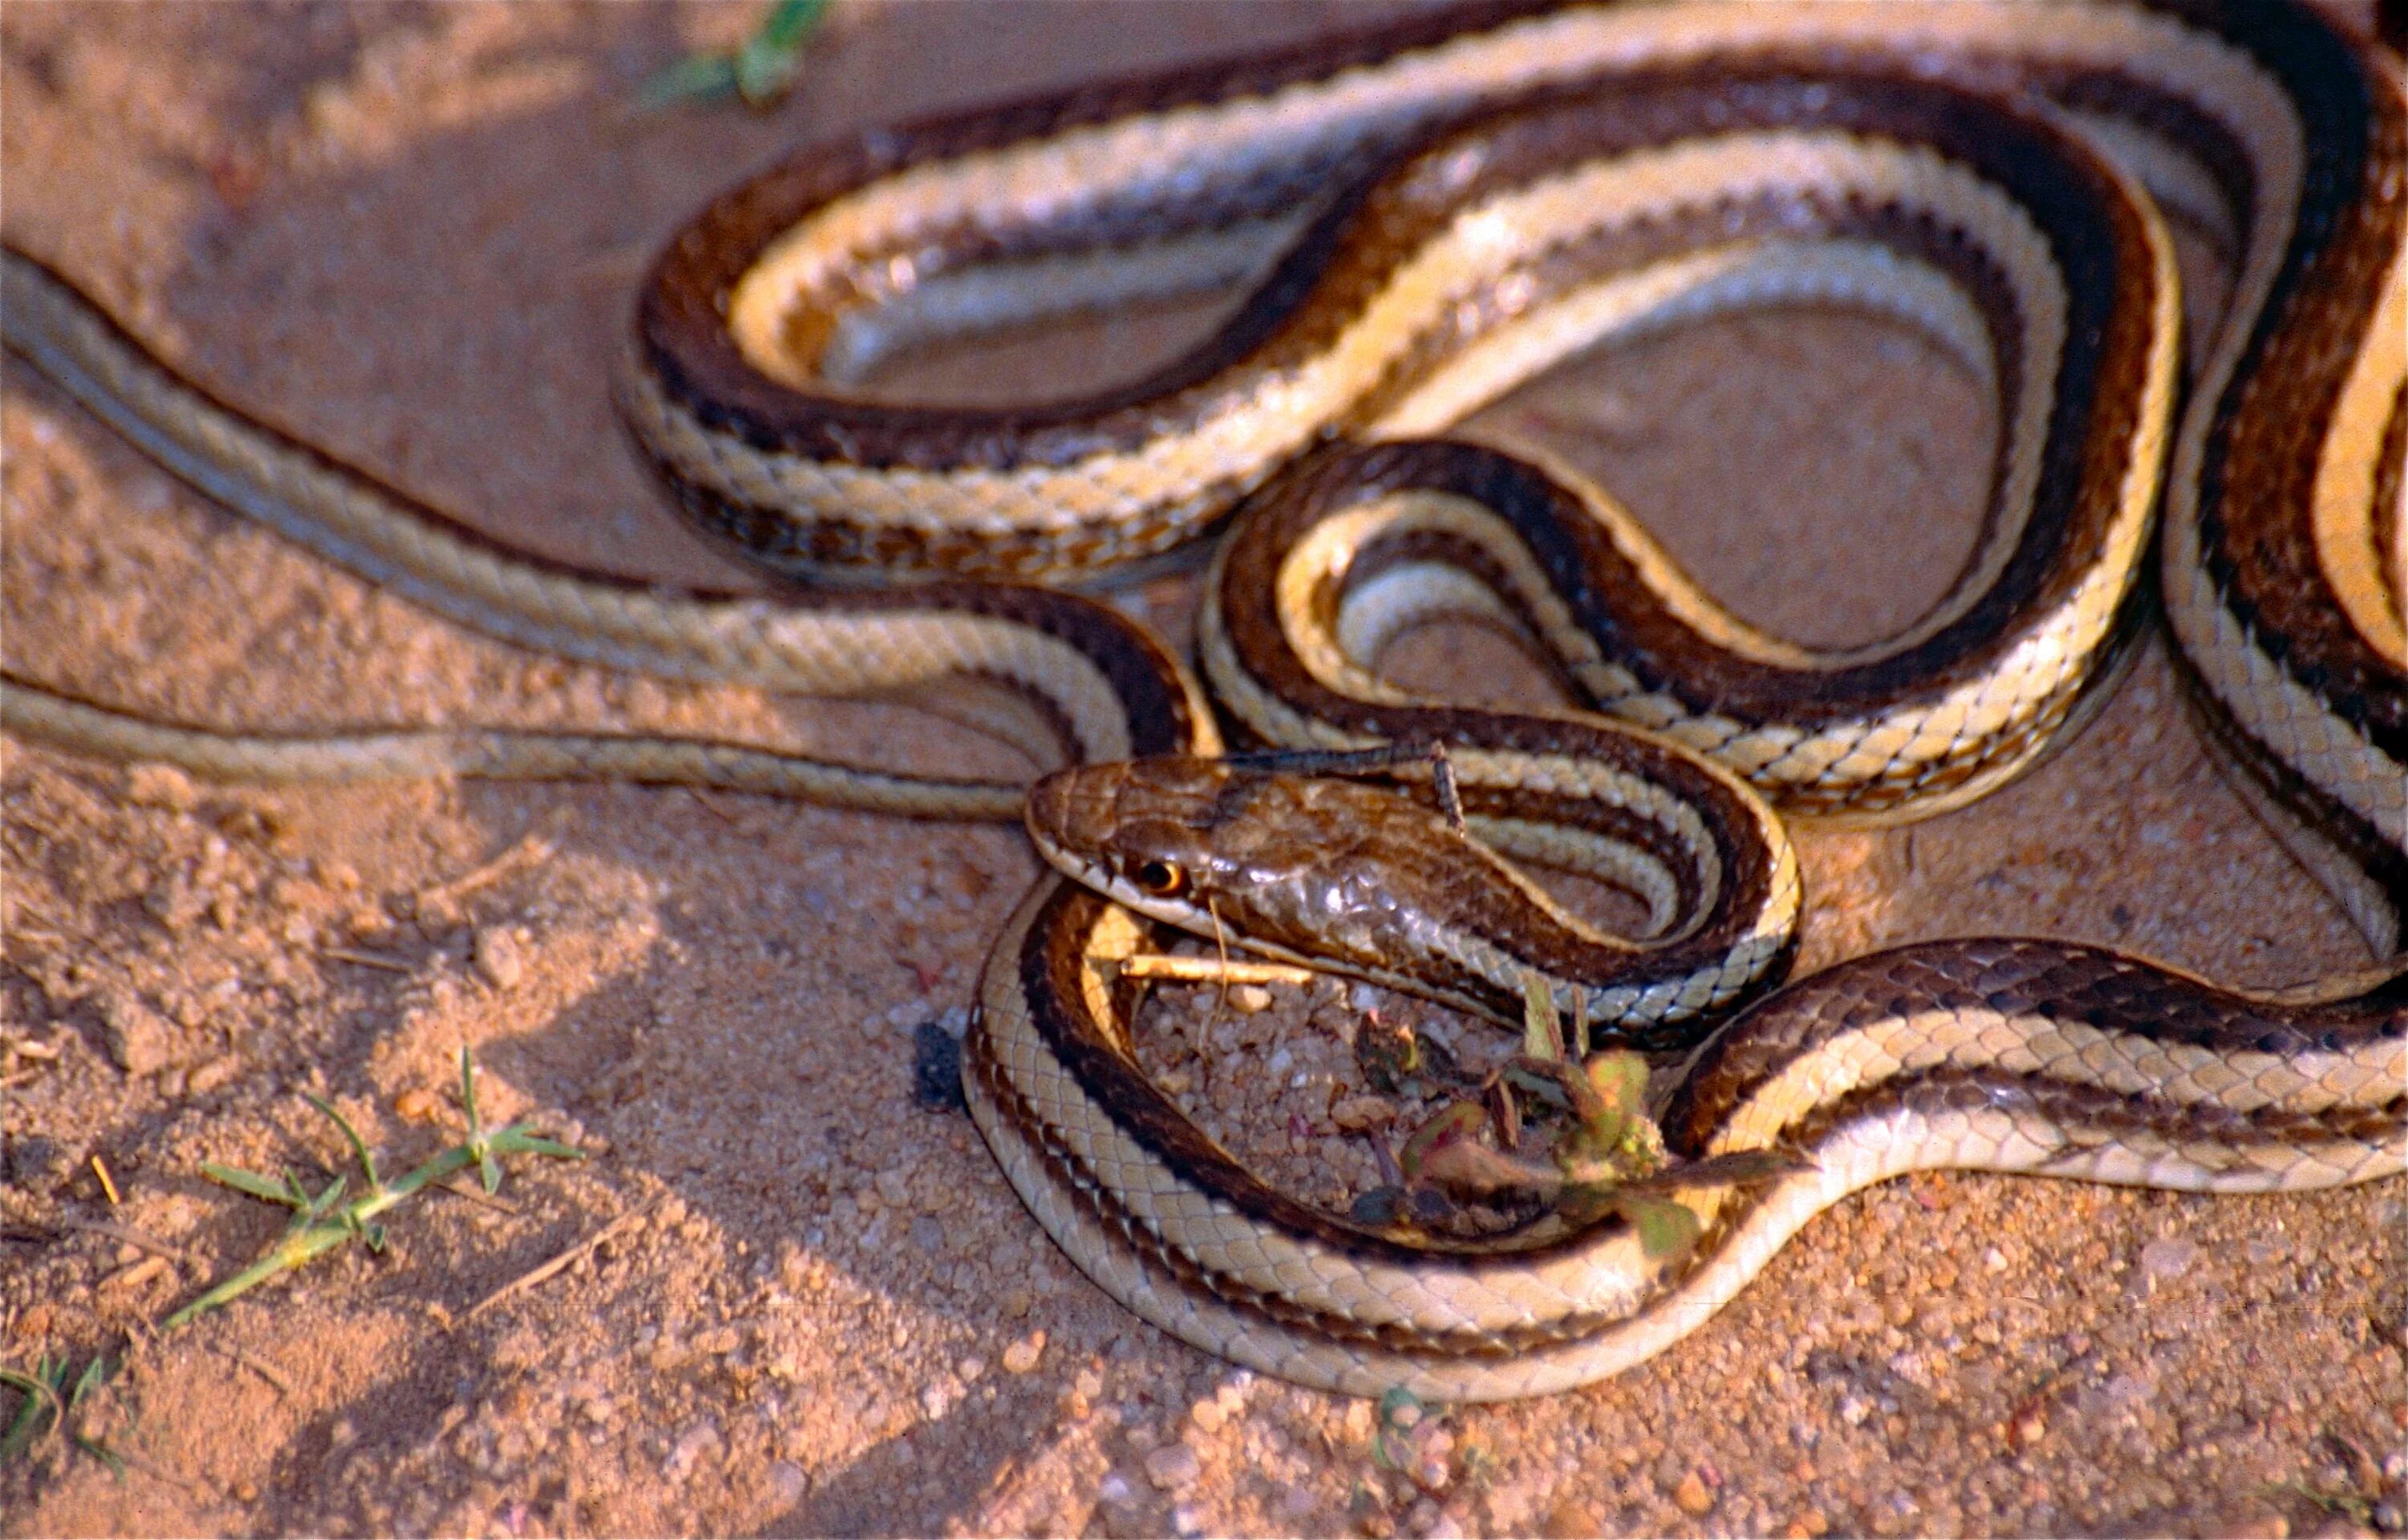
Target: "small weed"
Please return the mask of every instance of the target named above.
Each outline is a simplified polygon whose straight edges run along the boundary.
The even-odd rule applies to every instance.
[[[638,94],[638,109],[650,112],[682,105],[719,101],[732,96],[757,109],[772,106],[786,94],[799,71],[806,44],[822,21],[828,0],[777,0],[750,38],[734,54],[691,54],[647,81]]]
[[[107,1383],[113,1371],[106,1356],[95,1356],[71,1382],[72,1360],[63,1356],[55,1360],[44,1354],[30,1374],[0,1367],[0,1384],[18,1390],[25,1398],[5,1432],[0,1434],[0,1462],[27,1455],[39,1442],[64,1432],[72,1447],[100,1461],[122,1478],[127,1463],[102,1440],[85,1435],[79,1428],[79,1414],[88,1399]]]
[[[1525,1227],[1541,1216],[1577,1229],[1616,1213],[1632,1226],[1649,1258],[1670,1259],[1693,1245],[1701,1229],[1697,1213],[1676,1196],[1684,1188],[1760,1184],[1799,1168],[1799,1162],[1771,1150],[1736,1152],[1689,1162],[1672,1159],[1644,1104],[1649,1071],[1641,1055],[1617,1050],[1578,1057],[1588,1032],[1585,1019],[1572,1022],[1568,1036],[1545,981],[1526,974],[1524,1051],[1487,1082],[1478,1099],[1458,1099],[1421,1124],[1398,1153],[1398,1181],[1358,1199],[1354,1217],[1367,1225],[1412,1227],[1444,1220],[1454,1203],[1504,1203]]]
[[[361,1195],[343,1203],[348,1179],[337,1175],[322,1192],[310,1194],[288,1170],[280,1182],[253,1173],[205,1163],[202,1170],[214,1181],[295,1211],[289,1227],[265,1255],[169,1316],[163,1325],[170,1330],[232,1301],[265,1281],[357,1239],[380,1252],[386,1232],[377,1218],[433,1182],[471,1166],[477,1167],[484,1191],[494,1193],[501,1183],[500,1157],[521,1153],[580,1160],[580,1151],[529,1132],[523,1123],[488,1132],[482,1126],[476,1099],[472,1059],[465,1046],[460,1054],[462,1093],[468,1136],[462,1144],[444,1149],[391,1185],[381,1182],[374,1157],[353,1127],[334,1106],[314,1096],[307,1100],[341,1130],[361,1165],[366,1186]]]

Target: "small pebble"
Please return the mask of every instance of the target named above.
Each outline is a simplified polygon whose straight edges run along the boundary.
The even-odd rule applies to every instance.
[[[1156,1447],[1144,1457],[1144,1469],[1148,1479],[1156,1489],[1168,1490],[1185,1487],[1197,1479],[1201,1473],[1200,1460],[1184,1444],[1174,1442]]]
[[[1047,1340],[1046,1333],[1039,1330],[1015,1341],[1005,1349],[1001,1357],[1002,1366],[1007,1373],[1016,1375],[1025,1374],[1034,1370],[1040,1361]]]
[[[472,965],[479,975],[497,991],[506,991],[515,986],[523,976],[525,966],[523,947],[514,928],[490,925],[476,931],[471,946]]]
[[[411,1087],[403,1091],[395,1100],[394,1108],[397,1115],[406,1120],[413,1122],[425,1122],[433,1120],[437,1115],[438,1104],[434,1094],[423,1087]]]
[[[2143,1274],[2153,1282],[2174,1280],[2184,1276],[2195,1263],[2200,1253],[2198,1245],[2189,1240],[2178,1238],[2163,1238],[2149,1242],[2142,1249],[2140,1261]]]
[[[111,1060],[129,1075],[148,1074],[169,1065],[174,1056],[176,1035],[167,1021],[133,995],[117,989],[103,993],[97,1006],[105,1027],[105,1042]]]
[[[1340,1100],[1329,1108],[1329,1117],[1340,1130],[1351,1132],[1359,1132],[1383,1127],[1395,1120],[1397,1108],[1384,1099],[1374,1096],[1358,1096]]]
[[[770,1466],[769,1480],[774,1500],[790,1506],[801,1501],[809,1492],[809,1477],[799,1465],[791,1461],[780,1461]]]
[[[1273,997],[1268,988],[1256,984],[1242,984],[1231,987],[1229,998],[1232,1007],[1242,1014],[1257,1015],[1268,1009],[1273,1002]]]
[[[1711,1511],[1714,1502],[1713,1495],[1698,1474],[1693,1471],[1683,1477],[1672,1493],[1674,1501],[1684,1511],[1695,1516],[1702,1516]]]
[[[179,768],[165,764],[136,764],[128,770],[127,799],[136,805],[181,813],[190,812],[198,802],[198,790],[191,777]]]
[[[1197,1403],[1190,1408],[1189,1418],[1198,1430],[1209,1434],[1218,1432],[1226,1424],[1227,1414],[1215,1400],[1204,1400]]]
[[[227,1084],[238,1076],[243,1066],[239,1056],[229,1053],[220,1055],[191,1071],[187,1078],[187,1090],[194,1095],[205,1094]]]

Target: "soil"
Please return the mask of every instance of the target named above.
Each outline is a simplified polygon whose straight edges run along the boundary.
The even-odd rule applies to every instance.
[[[1195,1353],[1128,1316],[1081,1278],[1019,1208],[965,1116],[924,1093],[917,1058],[964,1018],[985,944],[1036,871],[1021,835],[680,791],[451,783],[265,791],[64,756],[10,740],[0,784],[6,958],[0,966],[0,1366],[110,1360],[77,1426],[126,1469],[55,1438],[0,1469],[6,1533],[1688,1533],[2338,1532],[2401,1522],[2408,1187],[2234,1201],[1951,1174],[1891,1183],[1818,1218],[1731,1307],[1669,1355],[1585,1392],[1386,1427],[1375,1405],[1294,1389]],[[634,116],[639,84],[685,50],[740,40],[756,7],[570,5],[96,6],[18,2],[0,13],[0,142],[7,238],[72,273],[143,337],[222,394],[517,543],[590,566],[678,580],[747,581],[669,514],[625,450],[605,387],[648,256],[720,184],[836,128],[1329,26],[1340,7],[839,5],[782,107]],[[910,764],[1026,769],[913,712],[668,686],[533,656],[444,626],[188,493],[20,367],[0,410],[7,667],[131,707],[199,721],[284,727],[483,720],[707,729]],[[1718,595],[1763,625],[1822,640],[1882,635],[1936,598],[1972,540],[1991,401],[1914,335],[1851,314],[1784,313],[1722,322],[1589,360],[1486,414],[1492,438],[1542,438],[1613,486]],[[2106,942],[2240,985],[2285,985],[2366,965],[2362,943],[2224,784],[2152,640],[2080,739],[2006,792],[1908,830],[1800,833],[1812,906],[1801,969],[1917,938],[2016,931]],[[586,1152],[580,1163],[514,1157],[494,1198],[464,1179],[394,1208],[381,1253],[355,1245],[173,1332],[156,1323],[273,1241],[282,1212],[205,1178],[203,1161],[325,1183],[350,1156],[308,1095],[340,1108],[393,1173],[458,1141],[464,1044],[488,1122],[524,1118]],[[984,359],[974,384],[1036,393],[1163,343],[1134,324]],[[1484,684],[1501,670],[1485,638],[1440,631],[1405,648],[1409,678]],[[1178,636],[1187,580],[1171,576],[1119,597]]]

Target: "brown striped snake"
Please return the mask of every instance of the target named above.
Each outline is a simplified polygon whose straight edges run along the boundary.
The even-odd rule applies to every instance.
[[[1201,660],[1220,701],[1254,737],[1305,748],[1445,741],[1476,830],[1506,853],[1595,871],[1647,903],[1650,936],[1600,935],[1504,869],[1424,868],[1433,814],[1190,761],[1066,772],[1029,799],[1039,847],[1101,889],[1041,882],[994,948],[965,1060],[972,1113],[1031,1211],[1094,1280],[1143,1317],[1205,1349],[1317,1387],[1487,1400],[1584,1384],[1668,1346],[1722,1304],[1810,1217],[1849,1191],[1909,1169],[1960,1166],[2226,1192],[2336,1185],[2401,1170],[2408,983],[2396,963],[2313,998],[2251,999],[2098,948],[2014,940],[1939,942],[1856,959],[1777,992],[1800,898],[1796,862],[1772,813],[1895,821],[1961,804],[2016,774],[2081,719],[2140,614],[2153,512],[2165,509],[2158,590],[2201,709],[2267,808],[2387,958],[2408,884],[2408,525],[2401,502],[2408,314],[2400,65],[2299,10],[2265,5],[1695,4],[1477,7],[1234,65],[1101,85],[813,150],[724,195],[672,242],[642,300],[623,410],[690,515],[795,576],[938,575],[926,585],[786,587],[767,597],[668,592],[546,564],[489,540],[227,406],[169,371],[45,266],[9,252],[2,292],[8,348],[200,490],[453,620],[529,646],[676,677],[846,694],[969,674],[1035,697],[1072,759],[1219,753],[1212,716],[1162,647],[1098,603],[992,580],[1067,576],[1171,550],[1244,505],[1206,581]],[[1526,969],[1641,1044],[1685,1047],[1748,998],[1691,1056],[1663,1118],[1677,1154],[1780,1147],[1806,1164],[1768,1185],[1688,1191],[1706,1239],[1679,1261],[1650,1260],[1620,1220],[1506,1247],[1376,1230],[1282,1198],[1199,1132],[1134,1065],[1123,959],[1230,868],[1310,867],[1309,902],[1338,910],[1337,965],[1504,1015]],[[1817,652],[1755,629],[1719,607],[1604,495],[1562,472],[1428,436],[1575,351],[1733,309],[1790,302],[1871,309],[1919,330],[1997,388],[1992,489],[1976,554],[1929,615],[1878,644]],[[251,778],[468,773],[689,780],[936,816],[1016,816],[1023,790],[825,767],[723,743],[484,732],[270,739],[143,721],[10,679],[6,725],[72,747]],[[856,388],[880,360],[933,340],[1233,283],[1253,295],[1211,338],[1146,379],[1098,396],[1009,410],[906,406]],[[1367,664],[1404,626],[1462,613],[1513,626],[1603,715],[1475,713],[1405,696]],[[2227,317],[2184,358],[2166,216],[2195,225],[2233,274]]]

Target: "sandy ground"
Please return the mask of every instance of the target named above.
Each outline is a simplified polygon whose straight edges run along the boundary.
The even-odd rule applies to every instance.
[[[1382,1459],[1370,1406],[1265,1382],[1165,1339],[1087,1286],[1020,1210],[965,1117],[914,1098],[914,1029],[965,1010],[985,943],[1034,871],[1020,836],[681,792],[461,784],[270,793],[86,762],[9,741],[1,789],[6,963],[0,967],[0,1364],[122,1357],[86,1429],[132,1462],[124,1476],[59,1445],[0,1470],[0,1528],[16,1534],[116,1532],[1446,1533],[2349,1532],[2401,1513],[2403,1187],[2221,1202],[2051,1183],[1940,1176],[1890,1185],[1818,1218],[1735,1304],[1671,1355],[1583,1394],[1431,1417]],[[624,448],[603,385],[646,256],[708,194],[797,141],[841,125],[1326,24],[1333,6],[841,8],[783,108],[627,120],[637,83],[684,49],[740,36],[752,8],[583,5],[66,6],[17,2],[0,12],[0,145],[7,237],[74,273],[148,338],[224,393],[517,542],[623,572],[741,581],[664,511]],[[17,369],[1,410],[8,666],[132,706],[211,721],[284,726],[483,719],[706,727],[916,764],[1014,765],[928,717],[617,679],[462,636],[201,502]],[[1990,401],[1915,339],[1857,317],[1742,319],[1599,359],[1490,413],[1490,432],[1545,438],[1610,479],[1718,593],[1773,626],[1828,640],[1879,634],[1935,597],[1971,540]],[[2244,984],[2288,984],[2363,963],[2356,936],[2218,780],[2153,641],[2085,737],[2007,793],[1906,833],[1804,835],[1813,909],[1804,967],[1914,938],[2014,930],[2109,942]],[[395,1212],[383,1255],[354,1248],[171,1335],[150,1325],[274,1237],[278,1212],[203,1179],[203,1159],[324,1179],[345,1152],[302,1093],[332,1099],[395,1169],[457,1138],[452,1058],[473,1047],[489,1115],[530,1117],[592,1153],[583,1164],[516,1163],[497,1202],[434,1192]],[[1058,389],[1061,346],[964,364],[970,389]],[[1440,636],[1407,660],[1417,677],[1486,677],[1478,648]],[[1187,600],[1174,579],[1125,597],[1176,632]],[[596,1238],[566,1271],[495,1297],[547,1259]]]

